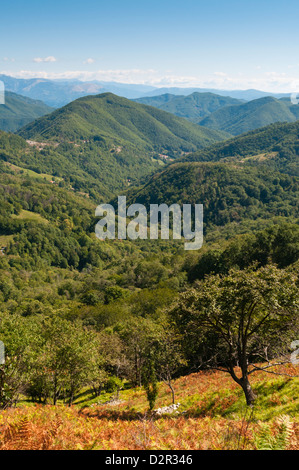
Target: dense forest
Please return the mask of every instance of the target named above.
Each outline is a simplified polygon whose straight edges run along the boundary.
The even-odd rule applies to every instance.
[[[292,123],[298,120],[299,114],[298,106],[292,103],[290,97],[276,98],[272,96],[265,96],[247,101],[227,96],[222,96],[218,94],[206,92],[202,93],[195,92],[186,96],[178,96],[168,93],[136,99],[136,102],[152,106],[184,118],[199,125],[207,128],[225,132],[235,136],[276,123]]]
[[[291,99],[276,99],[272,97],[265,97],[242,104],[238,106],[228,106],[221,108],[213,113],[202,119],[199,123],[203,126],[213,129],[222,130],[233,135],[239,135],[246,132],[278,122],[283,123],[291,123],[297,121],[299,115],[297,105],[292,104]]]
[[[224,142],[210,147],[206,150],[199,151],[186,156],[183,160],[192,161],[219,161],[223,159],[229,159],[235,161],[244,161],[248,164],[257,165],[262,165],[268,168],[277,169],[283,172],[298,176],[298,138],[299,126],[298,121],[290,124],[281,123],[273,124],[260,129],[255,130]]]

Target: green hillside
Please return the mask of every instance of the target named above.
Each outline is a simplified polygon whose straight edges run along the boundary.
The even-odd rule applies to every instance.
[[[19,133],[23,138],[42,141],[46,139],[60,142],[90,140],[90,139],[121,146],[130,145],[140,152],[152,152],[165,153],[170,156],[176,156],[182,153],[202,148],[227,137],[227,134],[199,127],[173,115],[149,106],[142,105],[109,93],[105,93],[100,95],[84,97],[79,99],[23,128]]]
[[[279,100],[272,97],[265,97],[235,106],[229,106],[219,109],[210,115],[200,121],[200,125],[205,126],[212,129],[225,131],[233,135],[237,135],[262,127],[278,122],[295,122],[299,117],[299,110],[297,105],[292,105],[290,100]]]
[[[40,117],[50,113],[54,110],[41,101],[32,99],[7,91],[5,92],[5,104],[0,106],[0,129],[9,132],[14,132],[29,123]]]
[[[229,97],[217,95],[213,93],[203,93],[195,92],[186,96],[178,96],[171,94],[166,94],[157,96],[140,98],[135,100],[136,102],[156,107],[160,109],[171,113],[195,123],[199,123],[199,121],[222,107],[241,104],[243,101]]]
[[[98,200],[111,196],[116,188],[125,188],[127,184],[127,177],[129,173],[133,179],[156,169],[160,166],[142,156],[139,160],[140,164],[137,168],[133,157],[127,161],[123,170],[123,163],[115,159],[110,151],[101,149],[96,143],[86,144],[84,148],[70,144],[61,144],[57,146],[50,143],[41,147],[28,143],[20,136],[0,131],[0,161],[4,162],[3,171],[9,171],[15,174],[31,174],[42,179],[55,180],[62,186],[74,191],[83,192]]]
[[[128,185],[139,183],[145,176],[152,174],[164,165],[166,161],[205,147],[220,140],[227,138],[227,134],[200,127],[183,119],[155,108],[135,103],[127,99],[109,93],[81,98],[31,123],[20,130],[18,138],[0,133],[0,158],[16,166],[34,171],[41,174],[48,174],[63,179],[66,185],[71,187],[76,191],[84,192],[98,201],[106,200],[118,191],[127,189]]]
[[[128,203],[138,202],[149,208],[150,204],[158,204],[165,203],[169,205],[173,203],[186,204],[204,204],[204,228],[205,234],[217,226],[224,226],[231,223],[239,224],[249,220],[268,219],[279,217],[293,218],[298,216],[299,183],[297,178],[267,169],[225,163],[197,163],[176,163],[171,165],[166,169],[153,177],[147,184],[137,190],[133,188],[128,193]]]
[[[245,134],[212,146],[207,149],[189,155],[184,158],[185,161],[221,161],[225,159],[225,161],[243,161],[250,165],[260,165],[268,167],[295,175],[299,175],[298,157],[299,153],[299,121],[289,124],[284,124],[277,123]]]

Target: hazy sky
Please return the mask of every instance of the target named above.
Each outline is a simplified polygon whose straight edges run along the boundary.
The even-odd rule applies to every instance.
[[[0,2],[0,72],[19,77],[74,78],[151,84],[157,86],[197,86],[233,89],[257,88],[269,91],[299,92],[299,4],[298,0],[253,0],[249,1],[223,0],[152,0],[148,2],[141,0],[87,0],[83,1],[71,0],[16,0]]]

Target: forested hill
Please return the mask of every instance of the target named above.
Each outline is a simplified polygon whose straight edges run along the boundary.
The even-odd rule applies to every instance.
[[[229,135],[225,133],[200,127],[185,120],[166,112],[119,97],[110,93],[105,93],[100,95],[84,97],[76,100],[51,114],[24,127],[19,133],[23,138],[42,141],[46,139],[58,142],[96,140],[110,145],[125,146],[132,146],[142,152],[156,152],[170,156],[175,156],[205,147],[215,142],[225,139]]]
[[[77,145],[67,143],[58,145],[51,142],[38,143],[33,141],[29,142],[17,135],[0,131],[0,161],[4,162],[6,171],[8,168],[15,173],[29,175],[39,179],[56,180],[62,186],[77,192],[82,192],[97,201],[107,200],[116,191],[128,187],[128,177],[133,181],[138,180],[146,174],[153,172],[159,168],[159,164],[146,157],[141,156],[137,159],[134,154],[129,154],[124,149],[123,153],[126,157],[126,161],[116,158],[114,148],[104,148],[96,142],[84,143]]]
[[[140,181],[146,176],[154,173],[169,159],[179,157],[188,152],[202,148],[227,137],[224,133],[203,128],[170,114],[148,106],[142,105],[106,92],[105,94],[81,98],[52,113],[29,124],[20,131],[18,137],[10,134],[0,133],[0,158],[8,164],[15,166],[17,171],[28,170],[60,178],[60,182],[73,190],[83,192],[92,197],[99,202],[109,198],[118,191],[126,189],[130,185]]]
[[[176,163],[171,165],[159,174],[155,175],[147,184],[137,190],[133,188],[128,193],[127,197],[130,204],[137,202],[145,205],[165,203],[169,205],[174,203],[183,204],[204,204],[204,225],[205,233],[213,228],[223,226],[232,222],[239,224],[249,220],[266,219],[276,217],[295,218],[298,214],[299,185],[298,178],[263,168],[219,163],[197,163]]]
[[[6,91],[5,94],[5,104],[0,105],[0,129],[9,132],[14,132],[32,121],[53,111],[53,109],[41,101],[22,96],[12,92]]]
[[[236,105],[242,104],[244,101],[229,97],[230,96],[222,96],[212,93],[203,93],[195,92],[186,96],[178,96],[168,93],[161,95],[136,99],[136,102],[156,107],[160,109],[174,114],[180,117],[183,117],[194,123],[199,123],[202,119],[221,108]]]
[[[277,123],[242,135],[226,141],[222,143],[216,144],[207,149],[187,155],[181,160],[188,161],[220,161],[224,159],[228,160],[245,161],[249,164],[262,165],[292,174],[299,175],[298,161],[299,151],[299,120],[298,122],[287,124]]]
[[[292,105],[291,100],[281,100],[271,97],[265,97],[235,106],[227,106],[217,110],[213,113],[199,121],[200,125],[205,126],[212,129],[225,131],[233,135],[237,135],[278,122],[295,122],[299,117],[299,105]]]

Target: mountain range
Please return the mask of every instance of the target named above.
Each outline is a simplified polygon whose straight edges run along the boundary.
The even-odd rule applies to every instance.
[[[200,125],[208,127],[212,129],[225,131],[233,135],[238,135],[277,122],[294,122],[299,119],[299,106],[292,104],[290,99],[278,99],[271,97],[266,97],[251,101],[235,106],[230,106],[222,107],[198,122]]]
[[[30,170],[52,180],[56,178],[61,184],[76,191],[82,192],[99,201],[109,198],[117,191],[125,190],[130,184],[135,184],[173,159],[226,138],[227,134],[199,126],[169,113],[119,97],[110,93],[80,98],[53,112],[30,123],[18,131],[19,136],[2,132],[0,136],[0,158],[18,171]]]
[[[157,96],[140,98],[134,101],[156,107],[163,110],[184,118],[190,121],[211,129],[224,131],[232,135],[238,135],[278,122],[295,122],[299,117],[299,106],[292,103],[290,97],[287,97],[278,99],[272,96],[268,96],[249,101],[239,100],[210,93],[201,93],[195,92],[186,96],[182,95],[178,96],[171,94],[166,94]]]
[[[0,79],[4,84],[5,90],[14,92],[33,99],[43,100],[50,107],[58,108],[80,97],[95,94],[107,92],[111,92],[118,95],[129,98],[138,98],[155,89],[154,87],[137,84],[133,85],[114,82],[89,81],[71,80],[52,80],[40,78],[21,79],[5,75],[0,75]]]
[[[50,139],[57,142],[66,141],[81,141],[91,139],[112,144],[120,146],[132,145],[142,151],[154,152],[174,157],[182,153],[194,151],[226,138],[229,134],[198,126],[174,115],[152,107],[137,103],[110,93],[106,93],[98,95],[80,98],[62,108],[27,125],[19,131],[19,135],[27,139],[36,140]]]
[[[194,123],[198,123],[207,116],[224,107],[232,106],[242,104],[244,101],[211,93],[201,93],[195,92],[186,96],[182,95],[166,94],[150,97],[144,97],[135,100],[136,102],[156,107],[163,110],[174,114],[180,117],[183,117]]]
[[[254,224],[257,219],[267,219],[280,216],[289,217],[298,217],[298,204],[299,192],[298,179],[294,176],[284,174],[269,167],[259,166],[250,166],[243,162],[185,162],[183,163],[174,163],[153,176],[146,184],[139,188],[130,188],[127,194],[127,199],[129,204],[139,203],[145,205],[149,211],[150,204],[186,204],[203,204],[204,212],[204,234],[212,230],[217,226],[223,226],[234,223],[236,234],[245,221],[250,221]]]
[[[208,92],[219,95],[247,101],[267,96],[272,96],[277,98],[288,97],[291,95],[285,93],[281,94],[270,93],[258,90],[232,90],[210,89],[191,87],[184,88],[178,87],[159,88],[155,86],[104,81],[88,81],[65,79],[54,79],[34,78],[26,79],[0,74],[0,80],[4,83],[6,91],[11,91],[28,97],[34,99],[42,100],[49,106],[58,108],[80,97],[98,93],[111,92],[117,95],[131,99],[156,96],[165,94],[182,95],[189,95],[195,92]]]

